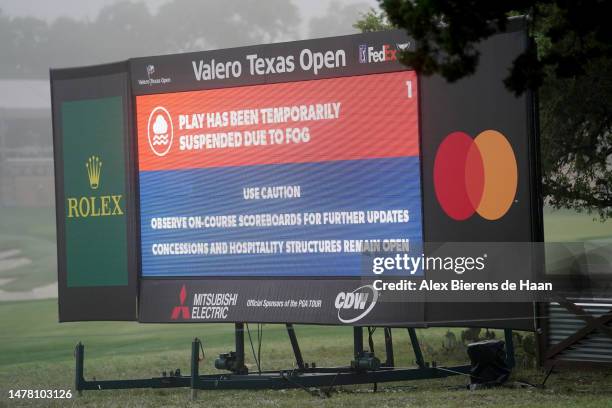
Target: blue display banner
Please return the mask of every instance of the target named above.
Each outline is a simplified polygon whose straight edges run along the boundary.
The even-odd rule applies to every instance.
[[[140,171],[142,275],[154,277],[169,276],[358,276],[372,271],[363,270],[368,261],[363,252],[406,252],[416,256],[421,255],[422,237],[420,166],[418,157],[393,158],[193,169],[179,170]]]

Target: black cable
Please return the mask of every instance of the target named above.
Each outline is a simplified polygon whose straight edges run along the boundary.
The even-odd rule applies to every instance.
[[[319,392],[317,393],[313,391],[312,391],[308,388],[302,384],[291,379],[290,379],[289,375],[283,374],[282,373],[282,378],[287,381],[298,386],[298,387],[302,389],[308,393],[312,396],[321,396],[321,392],[319,388],[314,388]]]
[[[200,362],[204,361],[205,357],[205,355],[202,342],[200,340],[199,344],[200,342],[200,347],[202,354],[202,359],[198,358],[198,362]]]
[[[374,348],[373,335],[376,330],[376,327],[372,328],[373,327],[368,326],[368,342],[371,354],[372,353],[374,353]]]
[[[323,394],[327,397],[331,397],[331,393],[334,389],[335,383],[340,373],[341,372],[336,372],[336,373],[331,382],[328,389],[324,394],[321,389],[316,387],[312,387],[318,392],[313,391],[302,384],[291,379],[290,376],[285,373],[281,373],[281,377],[287,381],[297,386],[310,394],[309,395],[322,397]],[[293,373],[295,370],[290,371]]]
[[[547,381],[549,377],[553,372],[555,365],[553,364],[548,371],[543,381],[540,386],[540,387],[544,388]]]
[[[253,357],[254,358],[258,369],[259,375],[261,375],[261,368],[256,354],[251,335],[249,325],[250,324],[246,323],[246,326],[250,344],[252,349]]]
[[[331,396],[331,392],[332,392],[335,385],[336,379],[337,379],[340,372],[336,372],[336,373],[330,385],[328,390],[327,390],[326,394],[329,398]]]

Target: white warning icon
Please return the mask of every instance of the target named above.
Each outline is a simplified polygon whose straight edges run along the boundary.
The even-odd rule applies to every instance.
[[[165,108],[158,106],[151,111],[148,122],[148,139],[149,145],[153,152],[158,156],[165,156],[169,151],[171,147],[173,139],[173,130],[172,121],[169,113]]]
[[[168,145],[168,133],[167,135],[168,126],[167,121],[163,117],[163,116],[158,114],[153,125],[153,130],[154,134],[153,139],[153,145]]]

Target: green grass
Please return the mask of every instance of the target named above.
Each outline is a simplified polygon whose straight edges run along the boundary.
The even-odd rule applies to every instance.
[[[233,326],[226,324],[190,324],[174,325],[140,324],[132,322],[105,322],[57,323],[57,300],[0,302],[0,406],[76,406],[109,407],[173,406],[254,407],[266,406],[289,407],[313,406],[328,407],[396,407],[401,406],[436,407],[494,406],[565,407],[612,407],[612,373],[596,371],[563,371],[552,376],[543,390],[498,389],[469,392],[465,390],[466,378],[460,376],[439,380],[415,381],[398,384],[380,384],[378,394],[373,394],[369,385],[338,388],[330,399],[315,398],[302,390],[276,391],[231,391],[202,392],[198,403],[190,403],[187,389],[86,392],[83,397],[67,401],[19,401],[7,399],[8,389],[72,389],[74,368],[73,347],[80,340],[86,345],[85,377],[102,379],[129,378],[149,378],[178,367],[187,373],[191,339],[197,336],[203,340],[207,357],[202,366],[202,372],[212,374],[214,357],[233,348]],[[17,279],[1,288],[5,290],[26,290],[55,281],[56,277],[54,213],[52,209],[0,209],[0,250],[17,249],[32,260],[32,264],[0,273],[0,278],[12,277]],[[352,332],[347,327],[296,326],[297,332],[305,359],[323,365],[346,365],[351,359]],[[548,241],[575,241],[591,239],[610,239],[612,235],[612,221],[600,223],[591,216],[565,211],[547,211],[545,215],[545,233]],[[262,352],[264,369],[289,368],[292,360],[291,349],[283,326],[266,324]],[[426,358],[445,364],[465,363],[463,352],[442,352],[441,345],[446,329],[417,330]],[[396,330],[394,334],[397,364],[401,366],[413,366],[414,357],[405,332]],[[542,381],[543,373],[533,369],[522,369],[515,376],[535,383]],[[381,334],[377,332],[375,348],[379,352],[384,349]],[[254,367],[247,341],[248,363]],[[453,330],[458,338],[460,330]]]
[[[612,239],[612,219],[602,222],[593,215],[581,213],[577,213],[571,210],[555,210],[548,208],[544,208],[544,226],[545,240],[549,242],[573,242],[593,240],[608,240]]]
[[[24,291],[57,281],[56,265],[55,224],[55,213],[53,208],[0,208],[0,251],[16,249],[21,250],[19,257],[28,257],[32,263],[14,269],[0,272],[0,278],[10,278],[14,280],[0,288],[7,291]]]
[[[134,322],[97,322],[57,323],[57,302],[54,300],[7,302],[0,303],[0,320],[5,328],[0,336],[0,366],[18,365],[31,360],[43,360],[47,362],[59,362],[71,357],[73,346],[80,340],[96,353],[94,357],[104,359],[122,354],[131,355],[156,354],[177,350],[188,351],[192,337],[198,337],[203,340],[205,347],[221,352],[231,344],[233,326],[228,324],[141,324]],[[315,361],[321,358],[337,358],[333,364],[346,364],[351,355],[350,349],[345,346],[352,344],[352,332],[349,328],[320,326],[297,326],[301,343],[305,348],[318,347]],[[285,357],[290,358],[290,350],[285,329],[283,325],[266,325],[263,352],[269,347],[270,354],[276,351],[279,344],[287,345],[282,349],[283,357],[274,368],[281,368]],[[430,329],[421,331],[420,340],[425,351],[439,349],[446,329]],[[410,351],[407,334],[404,342],[398,345],[400,352],[406,354]],[[381,336],[377,336],[377,350],[384,350]],[[400,360],[400,364],[413,365],[412,359]],[[340,350],[345,356],[335,356]]]
[[[57,323],[57,309],[56,300],[0,303],[0,321],[3,329],[0,335],[0,406],[52,406],[131,407],[149,406],[178,407],[203,405],[217,407],[311,406],[334,407],[394,407],[398,406],[443,407],[488,406],[571,407],[612,407],[612,372],[577,372],[565,371],[552,376],[544,390],[498,389],[469,392],[464,389],[467,378],[460,376],[437,380],[416,381],[379,385],[379,393],[373,394],[371,385],[339,387],[331,398],[314,397],[302,390],[274,391],[215,391],[201,392],[199,402],[190,403],[188,389],[85,392],[83,396],[69,401],[25,401],[7,400],[8,389],[72,389],[74,370],[73,347],[80,340],[86,345],[85,375],[87,379],[147,378],[160,375],[161,371],[180,368],[184,373],[188,372],[191,339],[197,336],[203,340],[206,356],[202,366],[202,373],[218,372],[212,367],[215,356],[233,348],[232,324],[198,324],[166,325],[117,322]],[[351,359],[352,332],[349,327],[297,326],[296,330],[305,359],[323,365],[346,365]],[[292,359],[291,349],[283,325],[265,325],[261,360],[265,369],[290,368]],[[465,362],[462,353],[445,353],[440,350],[445,329],[418,330],[426,359],[451,364]],[[398,366],[414,366],[407,334],[403,330],[395,329],[394,336]],[[522,369],[514,376],[534,383],[543,380],[543,373],[533,369]],[[375,333],[375,349],[381,352],[383,348],[381,333]],[[254,369],[247,337],[247,363]]]

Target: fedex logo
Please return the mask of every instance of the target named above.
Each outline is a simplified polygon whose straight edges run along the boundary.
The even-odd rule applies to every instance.
[[[396,54],[398,50],[387,44],[386,44],[379,48],[369,47],[365,45],[359,45],[359,63],[373,63],[393,61],[397,60]]]

